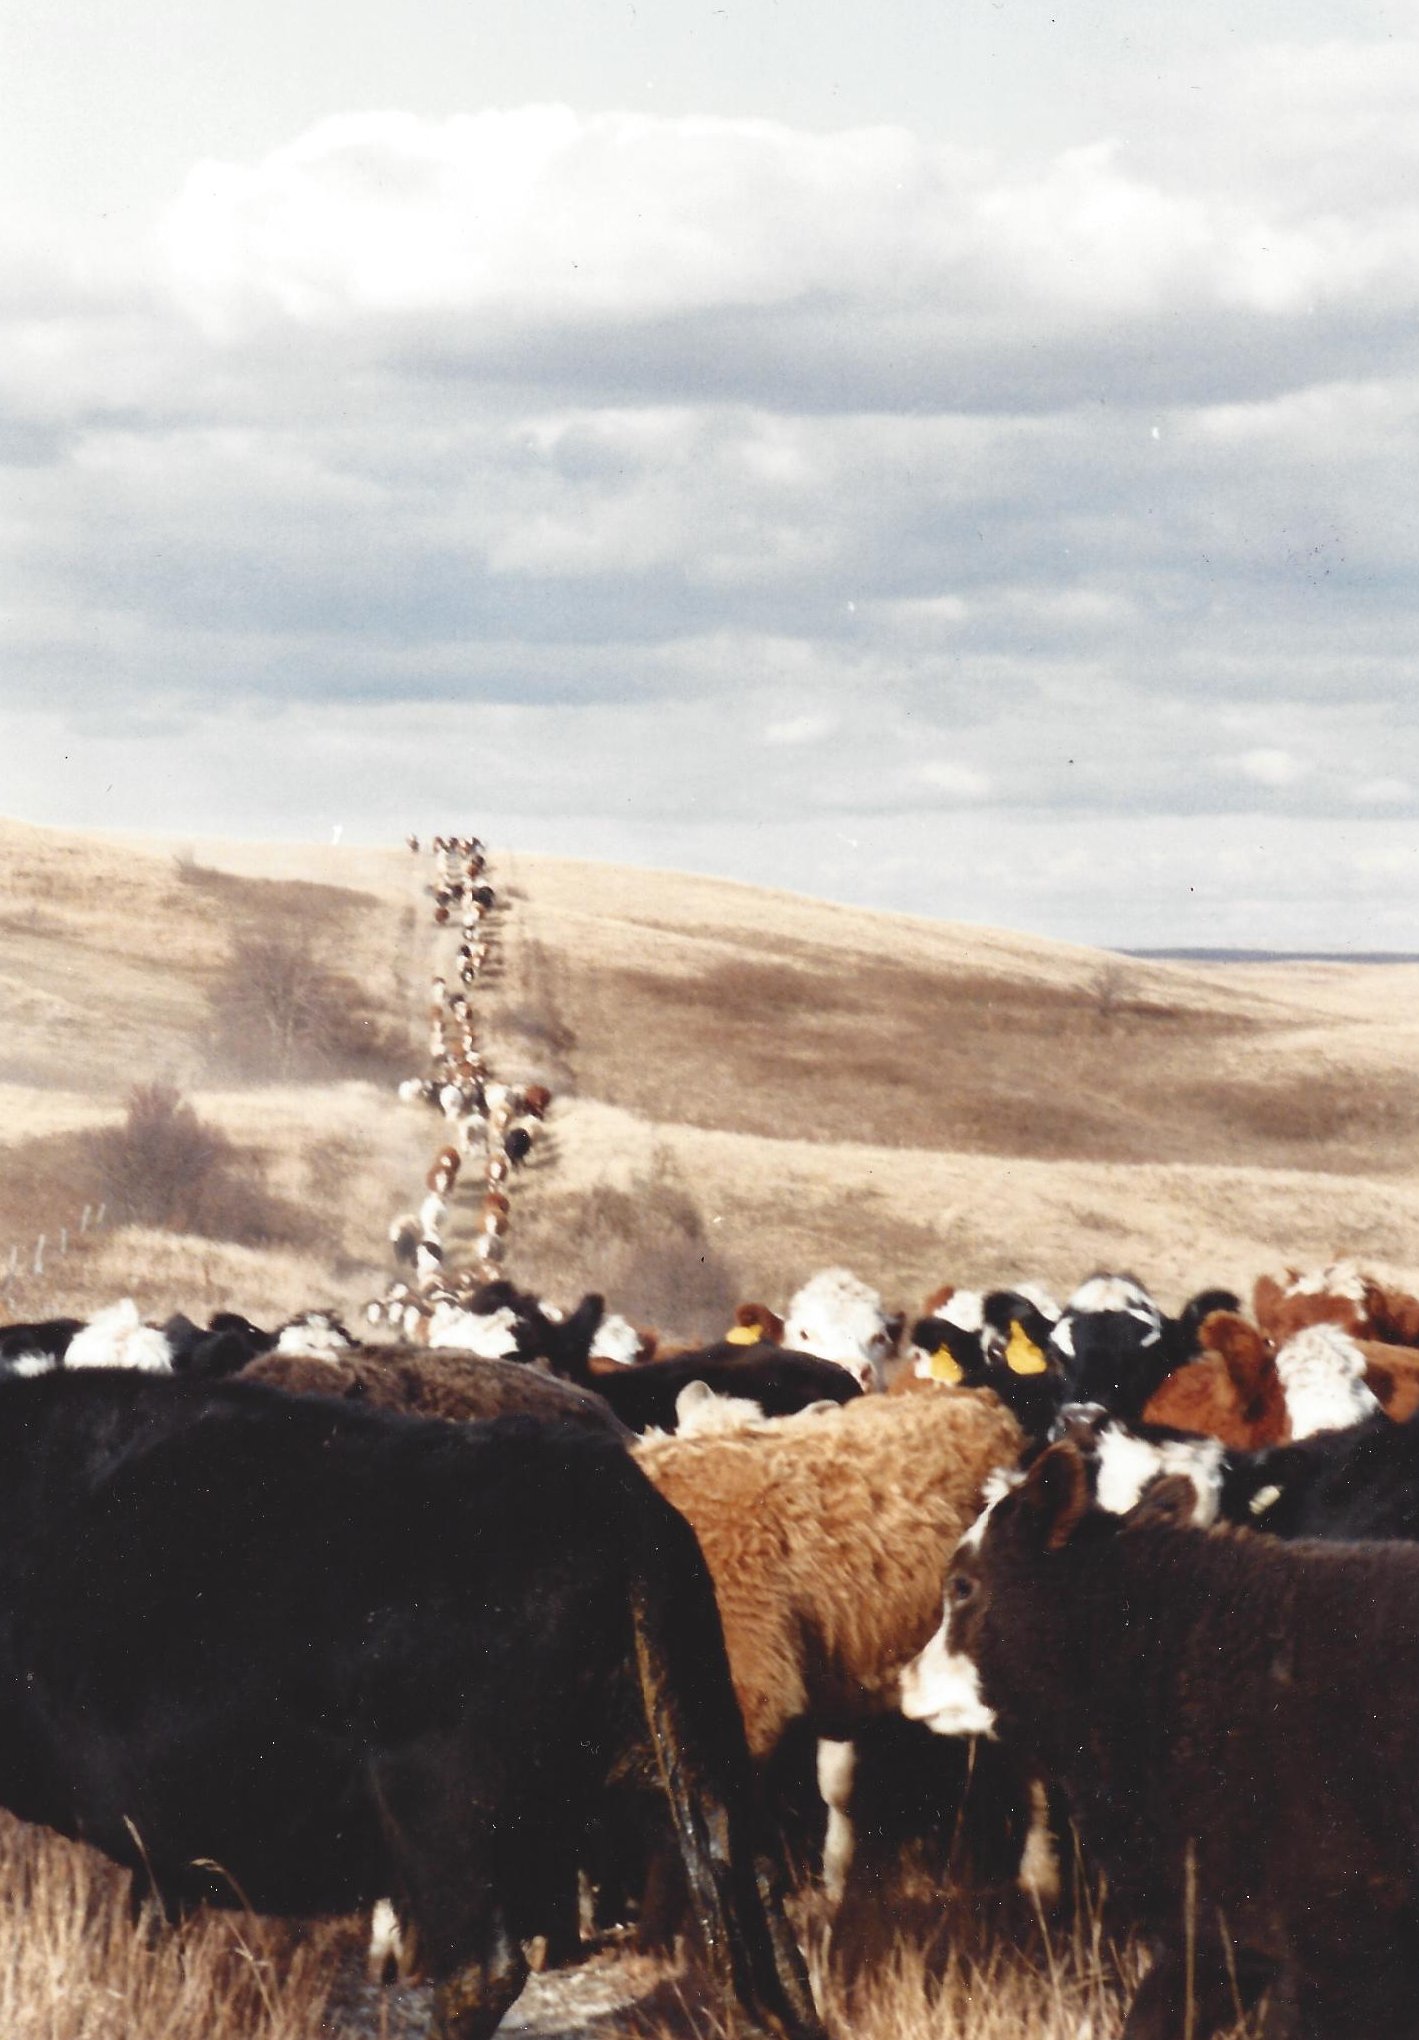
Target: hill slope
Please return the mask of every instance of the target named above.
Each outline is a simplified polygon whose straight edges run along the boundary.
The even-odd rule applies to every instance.
[[[865,912],[706,879],[499,853],[492,844],[492,881],[511,898],[496,970],[477,992],[495,1071],[547,1079],[559,1095],[516,1193],[509,1272],[564,1301],[595,1285],[619,1307],[684,1334],[713,1329],[738,1295],[780,1303],[812,1268],[843,1260],[909,1310],[930,1286],[1033,1274],[1065,1290],[1097,1265],[1131,1266],[1171,1302],[1204,1281],[1245,1286],[1260,1268],[1351,1252],[1406,1280],[1419,1280],[1419,1104],[1413,1097],[1418,969],[1407,966],[1197,966],[1137,961],[993,931]],[[212,1060],[213,1003],[236,932],[293,923],[359,980],[416,1068],[432,945],[423,866],[405,851],[222,843],[180,848],[0,825],[0,1143],[0,1249],[77,1218],[84,1129],[112,1120],[134,1078],[176,1077],[213,1121],[260,1151],[269,1183],[311,1221],[291,1241],[239,1246],[120,1234],[10,1291],[10,1308],[89,1307],[130,1286],[150,1310],[222,1302],[262,1315],[328,1300],[352,1309],[384,1281],[387,1217],[412,1202],[440,1123],[394,1102],[391,1071],[235,1085]]]

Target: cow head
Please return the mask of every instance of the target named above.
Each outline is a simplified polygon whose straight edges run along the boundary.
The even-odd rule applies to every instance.
[[[1024,1737],[1047,1741],[1051,1699],[1071,1658],[1087,1651],[1087,1642],[1071,1632],[1067,1598],[1060,1592],[1063,1557],[1088,1539],[1103,1540],[1142,1523],[1190,1521],[1197,1500],[1191,1482],[1182,1476],[1164,1477],[1126,1518],[1109,1517],[1094,1506],[1094,1470],[1079,1445],[1069,1438],[1045,1450],[1024,1478],[996,1498],[959,1544],[948,1568],[941,1626],[901,1676],[901,1711],[940,1734]],[[1080,1688],[1088,1691],[1087,1666],[1080,1660]]]

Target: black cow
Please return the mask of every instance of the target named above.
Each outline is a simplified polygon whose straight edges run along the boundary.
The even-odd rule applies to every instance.
[[[1246,1455],[1232,1455],[1222,1485],[1220,1509],[1229,1520],[1252,1525],[1280,1537],[1352,1541],[1387,1539],[1419,1540],[1419,1415],[1397,1424],[1382,1412],[1346,1429],[1319,1432],[1301,1440]]]
[[[152,1881],[166,1905],[241,1897],[261,1911],[303,1915],[346,1910],[390,1894],[408,1912],[433,1979],[438,2040],[482,2040],[497,2024],[527,1977],[522,1941],[545,1930],[608,1775],[654,1766],[665,1786],[727,2007],[790,2035],[817,2031],[801,1970],[775,1904],[762,1906],[744,1837],[749,1767],[710,1581],[693,1535],[612,1437],[518,1417],[462,1428],[231,1383],[153,1380],[98,1370],[0,1383],[0,1800],[20,1816],[81,1837]]]
[[[568,1376],[599,1394],[628,1428],[639,1433],[653,1427],[673,1432],[677,1424],[676,1402],[681,1390],[691,1381],[703,1381],[718,1394],[756,1401],[767,1416],[792,1414],[819,1400],[841,1403],[858,1398],[862,1391],[854,1377],[838,1364],[764,1344],[748,1347],[724,1341],[696,1351],[598,1373],[569,1371]]]
[[[981,1297],[978,1323],[974,1311],[961,1313],[973,1321],[962,1323],[947,1313],[918,1320],[911,1333],[911,1345],[931,1357],[931,1374],[947,1384],[990,1389],[1010,1408],[1031,1441],[1044,1442],[1069,1392],[1062,1361],[1050,1342],[1056,1319],[1049,1317],[1035,1297],[1020,1291],[998,1290]]]
[[[1085,1845],[1156,1952],[1123,2028],[1127,2040],[1205,2040],[1269,1993],[1267,2035],[1299,2040],[1412,2040],[1419,2031],[1419,1726],[1419,1551],[1402,1544],[1292,1545],[1262,1537],[1181,1527],[1195,1499],[1189,1482],[1169,1477],[1124,1519],[1090,1509],[1088,1470],[1075,1446],[1053,1446],[962,1542],[948,1572],[943,1627],[903,1674],[903,1710],[944,1733],[993,1734],[1063,1786]]]
[[[84,1321],[76,1318],[62,1318],[42,1322],[9,1324],[0,1328],[0,1363],[12,1369],[18,1361],[41,1357],[56,1365],[60,1364],[76,1333],[83,1328]]]
[[[236,1373],[256,1357],[276,1346],[277,1333],[264,1331],[236,1312],[217,1312],[211,1318],[205,1332],[182,1313],[176,1313],[161,1327],[172,1351],[172,1371],[214,1378]]]

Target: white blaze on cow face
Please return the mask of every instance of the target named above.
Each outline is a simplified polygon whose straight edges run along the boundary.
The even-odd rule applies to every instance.
[[[977,1666],[968,1656],[952,1649],[950,1638],[951,1622],[949,1608],[939,1629],[916,1658],[903,1669],[900,1682],[901,1710],[908,1719],[920,1721],[937,1734],[995,1737],[996,1717],[983,1698]]]
[[[868,1393],[884,1386],[886,1362],[896,1345],[878,1294],[844,1268],[820,1271],[799,1289],[788,1306],[782,1343],[785,1350],[805,1352],[844,1366]]]
[[[1282,1385],[1292,1439],[1299,1440],[1321,1430],[1346,1428],[1376,1413],[1381,1406],[1364,1382],[1365,1356],[1353,1339],[1335,1325],[1319,1324],[1308,1327],[1285,1344],[1276,1355],[1276,1371]]]

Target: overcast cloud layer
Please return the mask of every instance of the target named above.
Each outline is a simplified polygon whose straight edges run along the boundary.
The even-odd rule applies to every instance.
[[[0,809],[44,821],[290,836],[467,824],[504,846],[695,867],[832,896],[1109,942],[1414,948],[1419,806],[1415,476],[1419,471],[1419,38],[1238,46],[1150,132],[1050,150],[964,148],[891,124],[832,130],[721,115],[585,112],[546,103],[436,118],[398,112],[333,114],[259,158],[200,161],[141,232],[45,231],[15,215],[0,248],[0,460],[4,460]]]

